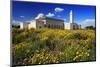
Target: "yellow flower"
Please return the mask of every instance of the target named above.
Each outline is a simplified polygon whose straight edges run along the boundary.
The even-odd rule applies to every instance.
[[[86,55],[89,56],[89,53]]]
[[[76,54],[79,54],[79,52],[76,52]]]

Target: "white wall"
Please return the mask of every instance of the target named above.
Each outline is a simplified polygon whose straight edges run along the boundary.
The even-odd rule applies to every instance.
[[[23,22],[21,23],[20,24],[20,29],[27,28],[28,28],[28,23]]]
[[[36,28],[36,21],[34,19],[33,22],[32,20],[28,26],[30,27],[28,27],[29,29],[32,28]]]
[[[64,28],[66,29],[70,29],[70,23],[68,23],[64,22]]]

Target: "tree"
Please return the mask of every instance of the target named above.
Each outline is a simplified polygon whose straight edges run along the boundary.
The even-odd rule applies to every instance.
[[[84,28],[89,29],[95,30],[94,29],[96,28],[92,26],[87,26]]]

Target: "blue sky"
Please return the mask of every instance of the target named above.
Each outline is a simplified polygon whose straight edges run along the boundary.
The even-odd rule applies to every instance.
[[[53,18],[61,19],[67,21],[65,22],[69,22],[69,14],[70,10],[73,10],[74,12],[74,22],[81,24],[87,26],[85,25],[89,25],[93,24],[91,25],[95,26],[95,6],[86,6],[76,5],[62,4],[57,4],[43,3],[29,2],[14,1],[13,0],[12,9],[12,17],[13,21],[17,23],[17,22],[30,21],[38,16],[44,15],[45,16]]]

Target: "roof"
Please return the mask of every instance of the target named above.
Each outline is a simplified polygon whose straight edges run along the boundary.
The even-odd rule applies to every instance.
[[[60,21],[64,22],[64,20],[54,18],[44,17],[43,18],[35,19],[38,20],[48,20],[46,19],[53,20]]]
[[[64,20],[53,18],[46,17],[46,19],[52,20],[63,21],[64,23]]]

